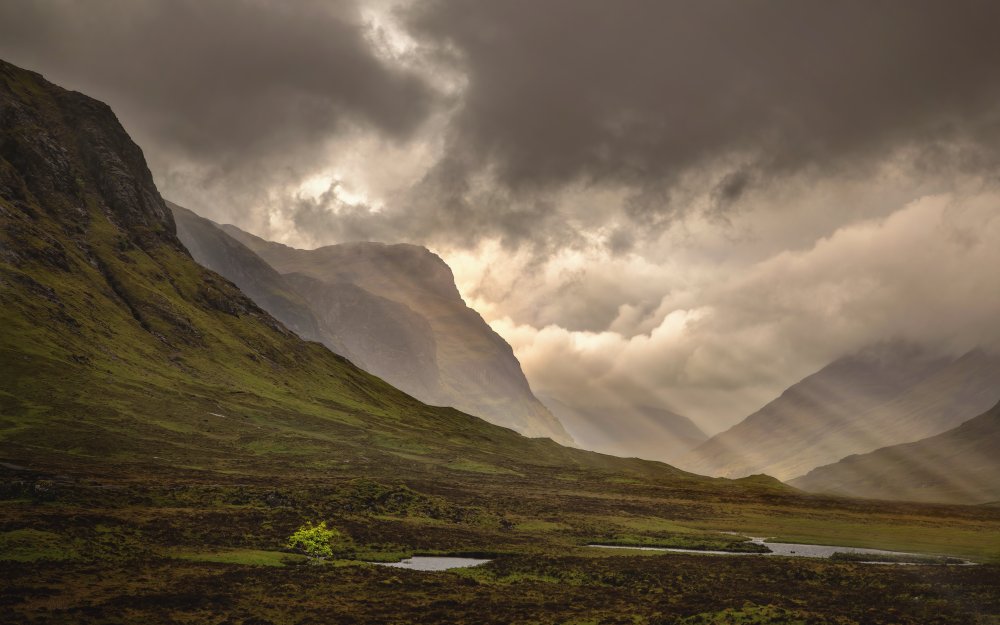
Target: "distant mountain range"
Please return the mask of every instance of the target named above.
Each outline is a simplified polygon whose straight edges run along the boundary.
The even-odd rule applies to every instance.
[[[688,418],[665,409],[646,406],[608,407],[574,407],[552,396],[541,395],[540,399],[550,408],[578,444],[587,449],[624,457],[636,457],[672,463],[685,453],[707,440],[708,436]]]
[[[807,491],[870,498],[950,503],[1000,503],[1000,403],[985,413],[943,433],[916,442],[886,447],[866,454],[849,456],[835,463],[814,469],[804,476],[790,481],[790,485]]]
[[[230,225],[220,226],[172,203],[178,236],[199,263],[230,279],[259,305],[303,338],[321,343],[425,403],[451,406],[530,436],[549,438],[568,445],[574,441],[550,411],[534,396],[509,345],[487,325],[483,319],[462,300],[449,267],[437,256],[420,246],[355,243],[328,246],[314,250],[299,250],[267,241]]]
[[[713,437],[677,461],[680,467],[702,474],[731,477],[765,473],[783,480],[796,478],[821,465],[837,462],[846,456],[869,452],[886,446],[915,441],[947,431],[980,414],[1000,400],[1000,357],[976,349],[956,359],[930,356],[917,347],[889,343],[838,360],[789,388],[778,398],[727,431]]]

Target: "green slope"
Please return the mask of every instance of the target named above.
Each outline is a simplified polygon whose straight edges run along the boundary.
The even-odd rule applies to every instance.
[[[359,463],[377,472],[422,471],[451,466],[524,471],[526,467],[572,467],[667,476],[684,475],[671,467],[609,458],[530,439],[454,410],[428,407],[316,344],[300,340],[220,276],[197,265],[177,239],[172,216],[155,188],[139,148],[132,143],[108,107],[85,96],[60,89],[34,74],[4,63],[0,68],[0,141],[0,219],[2,223],[0,267],[0,456],[16,464],[75,466],[85,463],[134,463],[262,473],[299,468],[356,473]]]

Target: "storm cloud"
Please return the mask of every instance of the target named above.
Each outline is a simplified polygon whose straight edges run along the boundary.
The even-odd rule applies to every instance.
[[[196,183],[213,197],[202,209],[236,217],[242,212],[276,210],[305,223],[288,204],[300,182],[331,168],[330,185],[354,189],[353,216],[319,231],[320,238],[436,238],[440,244],[472,246],[484,235],[501,238],[509,248],[529,243],[549,249],[577,241],[566,232],[589,229],[578,213],[562,211],[566,189],[620,188],[623,198],[601,211],[624,222],[606,244],[619,252],[638,235],[660,230],[691,210],[702,210],[724,222],[750,188],[799,171],[861,175],[871,163],[905,151],[913,168],[983,170],[996,166],[1000,140],[1000,52],[993,26],[1000,21],[1000,6],[993,2],[912,0],[823,2],[786,0],[689,2],[572,0],[485,2],[442,0],[407,2],[224,0],[213,2],[142,0],[128,3],[12,0],[0,7],[0,53],[111,102],[145,145],[168,193]],[[366,170],[410,160],[387,179],[371,174],[348,180],[336,163],[360,158]],[[322,210],[337,214],[345,199],[327,194]],[[436,78],[451,76],[455,89],[445,94]]]
[[[322,139],[351,123],[366,124],[395,137],[406,137],[428,112],[433,93],[422,81],[379,60],[365,34],[358,8],[347,2],[300,1],[291,5],[243,0],[200,2],[189,0],[122,2],[103,0],[77,2],[13,1],[2,4],[0,18],[4,48],[15,51],[11,56],[31,66],[52,67],[52,77],[88,89],[116,102],[142,133],[154,140],[152,151],[165,147],[182,149],[188,155],[206,158],[257,158],[268,151]]]
[[[564,0],[471,3],[461,0],[442,0],[417,7],[414,20],[419,32],[451,52],[470,78],[461,110],[454,120],[453,152],[464,154],[463,167],[491,171],[503,185],[528,194],[582,180],[596,184],[622,184],[646,190],[668,190],[688,168],[720,168],[717,198],[730,205],[757,178],[810,168],[856,169],[905,146],[932,160],[947,146],[963,147],[962,166],[994,165],[997,154],[1000,50],[993,27],[1000,19],[1000,5],[988,2],[945,3],[929,1],[763,2],[692,2]],[[647,202],[638,194],[629,213],[638,221],[670,208],[670,195],[653,194]]]
[[[998,241],[1000,138],[1000,2],[912,0],[707,0],[702,2],[570,0],[355,0],[280,2],[273,0],[10,1],[0,4],[0,56],[109,102],[144,149],[164,195],[205,215],[292,245],[309,247],[349,240],[406,241],[428,245],[452,264],[464,296],[514,345],[535,388],[568,404],[664,406],[685,414],[710,431],[726,426],[828,361],[877,341],[901,338],[950,352],[996,341]]]
[[[136,2],[35,0],[14,0],[0,4],[0,53],[8,60],[45,73],[48,78],[111,103],[127,128],[143,146],[165,193],[191,185],[212,193],[214,202],[230,197],[230,212],[262,209],[258,203],[285,185],[295,184],[315,168],[329,141],[339,136],[369,132],[390,141],[406,141],[429,114],[438,96],[432,87],[406,69],[381,59],[375,37],[356,4],[341,0],[286,3],[263,0],[141,0]]]

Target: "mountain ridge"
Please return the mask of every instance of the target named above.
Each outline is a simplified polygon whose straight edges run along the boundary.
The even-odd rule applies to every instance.
[[[839,359],[790,387],[777,398],[725,432],[719,433],[677,461],[680,466],[701,474],[734,477],[763,472],[784,480],[795,478],[820,465],[831,463],[851,454],[867,452],[888,445],[907,442],[937,434],[979,414],[1000,399],[1000,359],[977,349],[956,358],[935,356],[911,345],[887,344]]]
[[[332,302],[336,299],[337,285],[350,284],[371,294],[406,306],[429,323],[433,333],[440,389],[415,394],[422,400],[452,406],[530,436],[546,436],[571,445],[573,440],[556,417],[534,394],[509,344],[492,329],[478,313],[464,302],[455,284],[451,269],[440,257],[420,245],[355,242],[324,246],[313,250],[301,250],[260,238],[231,225],[221,225],[220,229],[247,246],[283,275],[307,276],[326,286]],[[395,383],[394,372],[385,367],[372,367],[371,372]],[[356,343],[351,349],[365,358],[365,346]],[[309,293],[319,293],[321,289],[311,289]]]
[[[320,322],[297,293],[287,284],[282,276],[244,246],[215,229],[213,223],[184,208],[168,201],[164,201],[172,213],[178,238],[196,261],[226,278],[290,329],[304,339],[318,342],[321,334]],[[335,350],[338,354],[350,357],[346,349]]]
[[[1000,500],[1000,454],[1000,403],[988,411],[945,432],[913,442],[881,448],[866,454],[851,455],[834,463],[815,468],[805,475],[789,481],[790,485],[810,492],[877,499],[917,501],[935,503],[987,504]]]
[[[363,316],[362,323],[377,322],[388,315],[394,319],[389,331],[366,335],[371,339],[367,345],[357,343],[358,336],[342,326],[335,306],[313,306],[318,297],[321,301],[330,289],[323,283],[308,284],[301,281],[312,279],[298,274],[281,275],[254,252],[219,228],[217,224],[175,204],[169,203],[178,225],[178,236],[197,262],[231,280],[267,311],[303,338],[322,343],[336,353],[343,355],[363,369],[380,372],[398,388],[433,404],[440,397],[432,342],[426,322],[403,305],[380,298],[348,283],[337,285],[341,300],[346,299],[355,305],[347,307]],[[368,358],[361,356],[362,352],[368,352]]]

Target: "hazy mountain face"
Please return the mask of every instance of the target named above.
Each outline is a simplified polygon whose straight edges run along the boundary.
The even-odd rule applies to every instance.
[[[425,319],[403,304],[373,294],[355,285],[345,282],[327,283],[303,274],[293,273],[285,276],[288,281],[308,302],[310,307],[322,320],[326,329],[324,341],[334,350],[339,344],[356,364],[388,381],[398,388],[432,405],[443,405],[447,403],[442,392],[436,356],[436,347],[432,329]]]
[[[911,443],[887,447],[866,454],[850,456],[835,463],[819,467],[789,483],[794,486],[808,491],[869,498],[969,504],[1000,502],[1000,415],[1000,404],[985,413],[941,434]]]
[[[710,439],[678,461],[683,468],[704,474],[735,477],[764,472],[784,480],[797,477],[818,466],[834,462],[850,454],[865,453],[888,445],[909,442],[948,430],[983,412],[1000,398],[1000,359],[977,350],[956,360],[933,358],[912,347],[892,345],[872,349],[837,361],[788,389],[779,397],[732,428]]]
[[[579,445],[587,449],[624,457],[636,457],[673,463],[681,456],[706,440],[708,436],[687,418],[667,410],[644,406],[575,408],[553,397],[542,395],[541,399],[552,411]]]
[[[533,394],[509,345],[487,325],[475,311],[466,306],[456,288],[451,271],[440,258],[420,246],[353,243],[308,250],[298,250],[264,240],[228,225],[216,231],[232,237],[234,243],[264,259],[308,307],[321,324],[319,340],[349,356],[364,368],[423,401],[439,405],[449,405],[530,436],[545,436],[564,443],[573,442],[561,424]],[[263,298],[257,301],[266,309],[276,303],[275,317],[282,318],[286,299]],[[218,264],[208,266],[226,274],[247,271]],[[210,241],[191,242],[195,249],[204,249]],[[202,258],[215,263],[213,254],[202,254]],[[204,238],[214,240],[216,233],[207,233]]]
[[[246,247],[217,228],[215,224],[176,204],[166,202],[172,213],[176,227],[177,236],[199,264],[216,272],[234,283],[242,291],[292,331],[307,340],[320,341],[324,333],[320,323],[303,298],[299,296],[280,274]],[[345,348],[330,346],[336,352],[345,356],[351,356]]]
[[[394,386],[432,403],[441,403],[433,336],[426,321],[403,305],[374,295],[349,283],[328,284],[300,274],[281,275],[250,249],[220,229],[216,224],[174,204],[168,203],[174,214],[179,238],[198,263],[228,278],[263,308],[304,339],[320,342],[366,370],[379,372],[382,377],[393,381]]]

